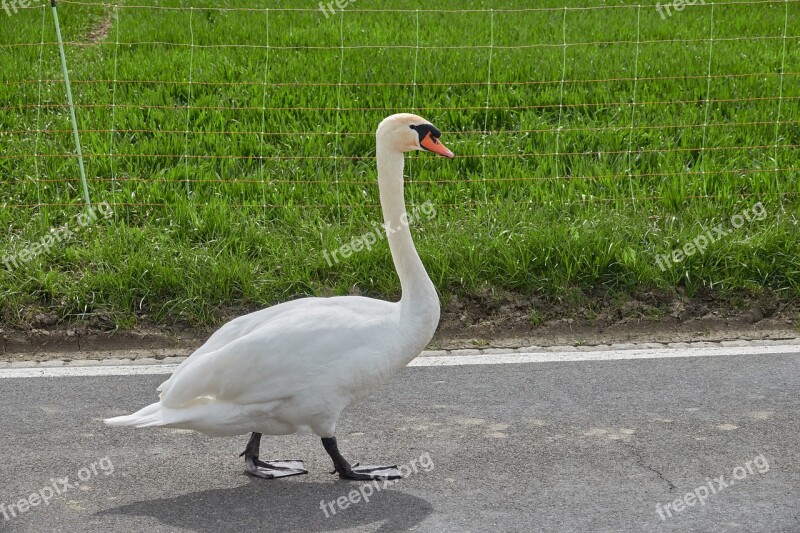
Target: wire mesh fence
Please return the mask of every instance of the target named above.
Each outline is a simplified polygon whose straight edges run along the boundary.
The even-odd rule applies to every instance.
[[[664,5],[627,5],[478,9],[371,9],[364,3],[327,12],[327,7],[201,7],[63,2],[66,42],[92,199],[130,207],[167,207],[176,199],[202,203],[217,197],[242,208],[341,210],[378,204],[374,181],[374,126],[389,113],[413,110],[440,126],[459,159],[447,167],[412,157],[408,189],[412,201],[434,198],[440,206],[465,208],[501,203],[590,202],[678,204],[693,199],[726,201],[749,196],[797,194],[798,70],[797,1],[698,3],[665,16]],[[75,154],[47,5],[18,10],[4,22],[3,54],[12,67],[4,70],[0,84],[3,139],[3,211],[40,210],[80,203]]]

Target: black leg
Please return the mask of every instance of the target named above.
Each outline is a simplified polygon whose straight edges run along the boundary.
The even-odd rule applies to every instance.
[[[253,432],[244,452],[240,456],[245,456],[246,470],[250,475],[266,479],[271,479],[309,473],[305,469],[303,461],[299,460],[289,460],[261,461],[258,457],[260,446],[261,434]]]
[[[322,443],[325,449],[332,459],[334,464],[335,471],[342,479],[363,480],[371,480],[400,479],[402,478],[397,469],[396,465],[384,466],[358,466],[358,463],[352,465],[340,454],[335,436],[328,438],[322,438]]]

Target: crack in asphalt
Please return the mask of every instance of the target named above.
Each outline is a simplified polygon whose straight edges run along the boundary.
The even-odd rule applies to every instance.
[[[665,477],[661,472],[644,461],[638,449],[632,445],[623,443],[632,453],[635,458],[637,463],[639,466],[648,470],[655,474],[658,478],[667,483],[670,492],[674,492],[677,488],[675,484]]]

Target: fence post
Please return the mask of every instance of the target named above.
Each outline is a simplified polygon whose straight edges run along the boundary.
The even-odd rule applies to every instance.
[[[89,195],[79,135],[76,118],[75,109],[68,72],[63,42],[57,11],[56,0],[51,0],[51,5],[55,24],[63,74],[66,87],[67,96],[73,130],[73,134],[77,152],[84,198],[87,207],[91,207],[91,203]]]

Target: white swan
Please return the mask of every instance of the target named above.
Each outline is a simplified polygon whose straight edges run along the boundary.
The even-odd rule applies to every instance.
[[[302,461],[259,461],[260,434],[283,435],[309,430],[319,435],[340,477],[348,479],[391,479],[401,477],[394,466],[374,467],[351,466],[339,453],[334,435],[336,423],[343,409],[354,401],[368,396],[419,354],[431,339],[439,322],[440,308],[437,293],[417,253],[407,223],[403,189],[404,152],[424,149],[452,159],[453,153],[438,141],[440,133],[429,121],[412,114],[395,114],[381,121],[376,133],[379,192],[390,250],[401,284],[402,298],[396,303],[354,296],[323,298],[305,298],[281,304],[235,319],[221,327],[158,388],[161,400],[133,414],[104,420],[109,425],[120,426],[185,428],[223,437],[253,432],[244,454],[248,473],[267,479],[307,473]]]

